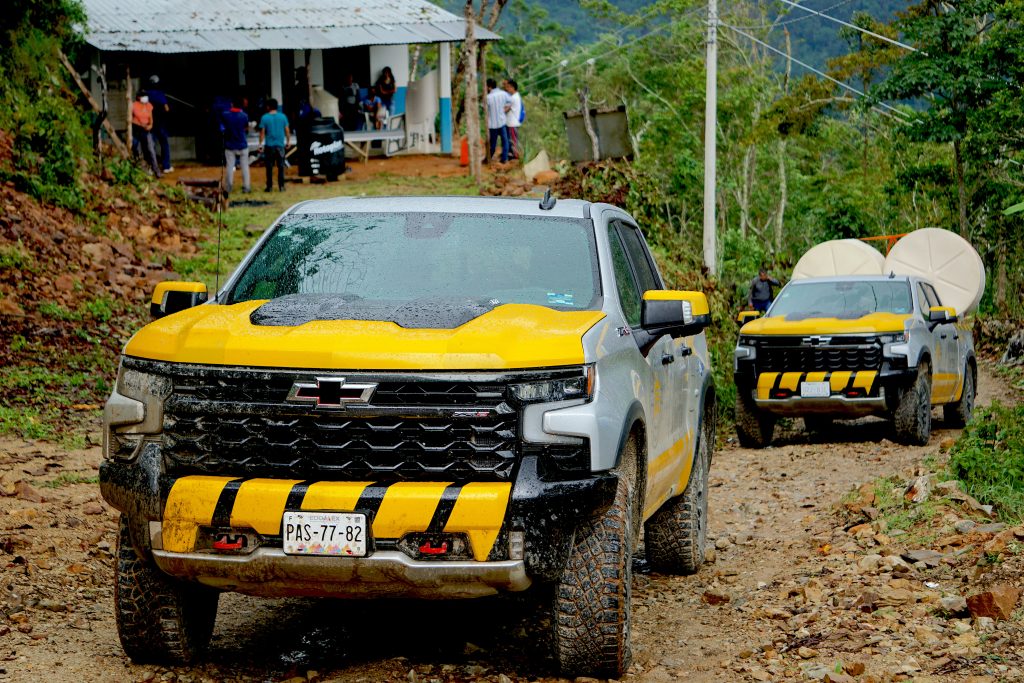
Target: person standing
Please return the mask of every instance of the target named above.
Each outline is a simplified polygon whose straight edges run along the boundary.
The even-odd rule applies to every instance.
[[[781,286],[778,280],[769,276],[766,270],[762,268],[759,271],[759,275],[751,281],[750,290],[748,297],[748,304],[755,310],[765,313],[774,299],[774,291],[773,287]]]
[[[489,133],[489,143],[488,148],[489,152],[486,156],[484,163],[489,163],[494,155],[497,142],[500,138],[502,146],[501,163],[507,163],[509,154],[509,142],[507,124],[507,116],[510,105],[508,93],[498,88],[495,78],[488,78],[486,82],[487,94],[486,100],[487,112],[487,122]]]
[[[346,74],[342,88],[342,95],[341,99],[342,107],[342,125],[345,130],[352,131],[359,130],[363,118],[360,114],[360,107],[359,94],[360,88],[358,83],[354,81],[353,74],[350,72]]]
[[[248,143],[247,136],[249,119],[247,114],[242,110],[240,98],[234,98],[230,109],[223,114],[225,171],[225,191],[229,196],[233,189],[233,179],[236,163],[240,166],[242,174],[243,192],[248,194],[251,190]],[[268,177],[270,172],[268,168]]]
[[[504,83],[504,88],[509,97],[509,108],[507,113],[506,122],[508,133],[510,152],[511,159],[520,159],[521,155],[521,149],[519,141],[518,130],[521,125],[523,118],[523,105],[521,96],[518,91],[518,87],[517,82],[513,79],[509,78]]]
[[[278,101],[272,97],[267,103],[268,112],[262,116],[259,126],[260,131],[259,138],[260,149],[263,153],[266,166],[266,191],[271,193],[273,185],[272,180],[274,167],[278,167],[279,191],[285,191],[285,154],[289,145],[290,131],[287,117],[278,111]]]
[[[170,109],[167,97],[163,90],[159,88],[160,79],[158,75],[152,74],[149,79],[150,86],[148,90],[150,102],[153,106],[153,112],[154,124],[152,133],[156,143],[159,147],[159,157],[163,174],[174,170],[171,164],[168,132],[167,128]]]
[[[384,106],[389,112],[392,111],[392,100],[397,90],[397,84],[391,68],[389,66],[385,66],[375,84],[379,96]]]
[[[133,154],[138,154],[140,150],[145,161],[149,164],[154,176],[161,177],[161,173],[156,157],[154,142],[152,134],[153,122],[153,106],[149,100],[147,90],[141,90],[137,93],[136,100],[133,104],[131,112],[133,145]]]

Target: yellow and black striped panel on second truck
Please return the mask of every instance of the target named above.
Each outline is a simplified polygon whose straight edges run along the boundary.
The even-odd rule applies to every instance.
[[[915,276],[843,276],[792,281],[781,292],[764,317],[743,324],[735,352],[734,374],[737,387],[736,420],[740,443],[751,448],[770,444],[778,416],[802,417],[807,428],[825,429],[832,420],[875,415],[891,418],[898,441],[914,444],[925,444],[930,436],[932,407],[942,406],[945,421],[959,427],[968,420],[974,404],[977,372],[971,331],[954,310],[943,305],[929,281]]]

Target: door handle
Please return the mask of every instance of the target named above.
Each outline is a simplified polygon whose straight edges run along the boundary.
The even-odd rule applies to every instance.
[[[667,365],[673,363],[675,359],[674,355],[670,353],[664,353],[661,360],[663,365]]]
[[[688,356],[692,355],[693,351],[689,346],[683,345],[680,351],[680,357],[684,358]]]

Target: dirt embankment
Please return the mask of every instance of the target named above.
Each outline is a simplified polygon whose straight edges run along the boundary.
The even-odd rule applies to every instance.
[[[635,665],[623,680],[654,683],[674,681],[860,681],[949,681],[977,683],[1024,680],[1024,625],[1019,607],[1008,618],[972,618],[964,598],[1021,587],[1024,547],[1013,529],[1003,529],[950,491],[890,508],[877,478],[890,476],[897,500],[927,464],[943,461],[943,446],[958,434],[938,424],[929,446],[909,449],[892,443],[882,422],[840,425],[828,436],[807,436],[797,426],[771,448],[754,452],[730,444],[716,453],[711,482],[712,559],[696,577],[670,577],[648,573],[641,559],[635,563],[634,596]],[[529,597],[456,603],[263,601],[232,595],[223,596],[209,662],[195,667],[170,669],[131,665],[120,650],[112,618],[112,549],[117,516],[100,499],[93,480],[100,456],[97,448],[67,454],[44,444],[4,441],[0,447],[0,574],[0,680],[109,681],[414,681],[557,682],[543,653],[545,624],[537,620],[538,602]],[[985,369],[980,379],[980,401],[1016,399]]]

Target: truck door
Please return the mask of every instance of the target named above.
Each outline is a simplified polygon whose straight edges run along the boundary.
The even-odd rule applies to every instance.
[[[686,428],[686,386],[688,357],[681,354],[683,340],[673,340],[669,335],[663,335],[654,341],[646,357],[656,382],[653,422],[658,422],[654,429],[659,435],[657,451],[650,454],[647,506],[658,505],[675,493],[684,465],[690,454],[684,452]],[[625,222],[618,222],[616,228],[631,268],[641,292],[663,289],[663,284],[639,229],[635,226]]]
[[[957,388],[959,377],[957,366],[959,362],[959,352],[957,347],[958,333],[954,324],[944,323],[934,326],[932,332],[932,392],[931,403],[938,404],[950,402]],[[924,319],[928,322],[929,308],[942,305],[933,287],[926,283],[918,283],[920,302]]]

